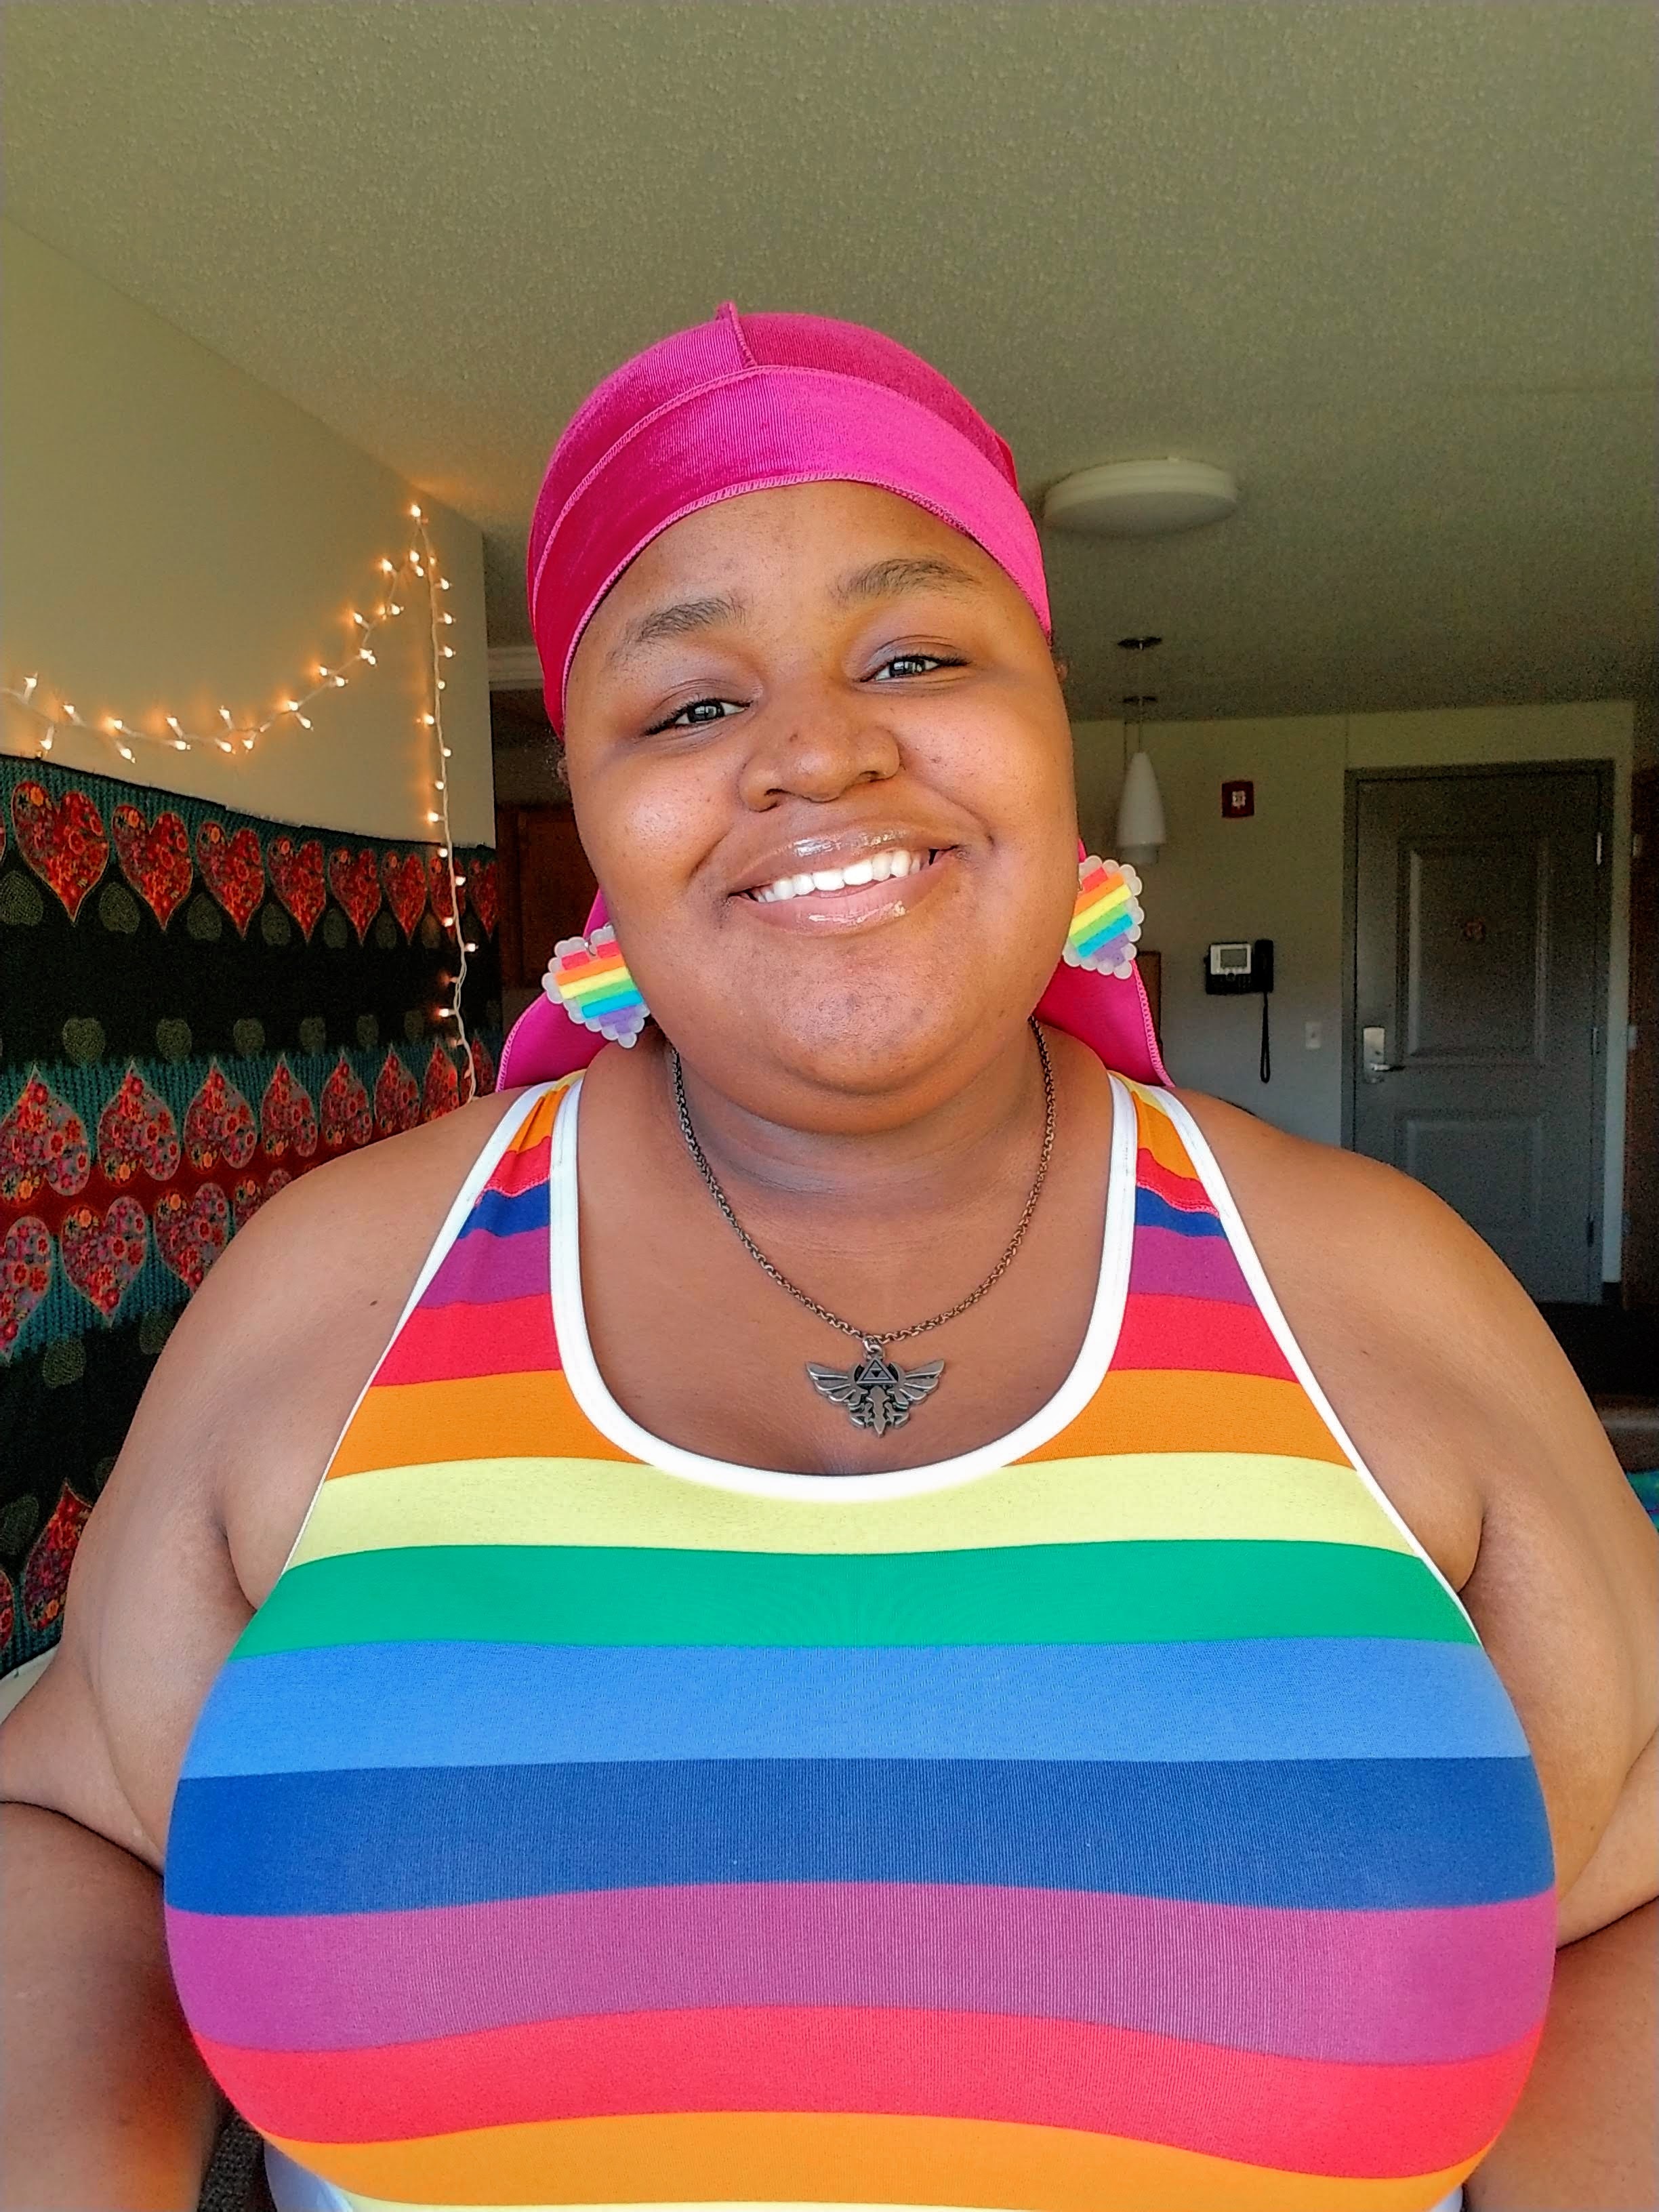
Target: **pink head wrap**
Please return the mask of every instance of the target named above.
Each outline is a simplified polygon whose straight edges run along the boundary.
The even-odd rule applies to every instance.
[[[1040,546],[1006,444],[945,378],[908,349],[876,331],[820,317],[782,313],[743,316],[728,302],[712,320],[657,342],[611,374],[579,409],[553,451],[532,517],[527,557],[527,596],[551,725],[562,733],[569,667],[583,631],[605,592],[647,544],[684,516],[722,500],[764,489],[836,479],[869,483],[914,501],[975,541],[1012,577],[1048,635],[1051,624]],[[1138,972],[1122,980],[1060,966],[1036,1011],[1089,1043],[1109,1063],[1140,1079],[1166,1082]],[[498,1076],[502,1086],[547,1079],[588,1064],[605,1042],[544,997],[521,1016],[503,1048]],[[602,892],[588,917],[589,933],[606,918]]]

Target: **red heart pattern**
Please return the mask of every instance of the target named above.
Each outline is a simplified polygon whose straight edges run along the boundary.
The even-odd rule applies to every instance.
[[[31,1214],[15,1220],[0,1241],[0,1361],[9,1359],[24,1324],[46,1292],[51,1277],[52,1239],[44,1222]]]
[[[307,943],[327,902],[321,841],[311,838],[297,845],[285,832],[270,839],[266,857],[271,883],[279,900],[300,928]]]
[[[19,848],[29,865],[58,895],[73,921],[86,896],[103,875],[109,859],[109,845],[101,815],[83,793],[72,787],[55,802],[38,781],[21,781],[13,791],[11,813]]]
[[[145,1083],[135,1068],[130,1066],[118,1088],[103,1109],[97,1125],[96,1152],[99,1166],[110,1182],[118,1185],[131,1182],[141,1169],[158,1184],[170,1182],[179,1168],[180,1145],[173,1117],[165,1101]]]
[[[485,937],[494,936],[498,917],[498,891],[497,865],[495,860],[474,857],[465,869],[467,897]]]
[[[258,1137],[250,1102],[227,1079],[216,1063],[192,1099],[185,1116],[184,1136],[185,1156],[193,1168],[207,1172],[221,1164],[234,1170],[243,1169],[252,1157]]]
[[[327,868],[329,886],[352,923],[361,945],[381,904],[382,893],[376,854],[371,848],[354,852],[342,846],[329,853]]]
[[[75,1551],[92,1508],[65,1485],[50,1520],[38,1536],[26,1560],[21,1583],[22,1612],[27,1626],[36,1632],[50,1626],[61,1614]]]
[[[137,807],[123,801],[112,810],[112,833],[121,870],[130,884],[149,905],[163,930],[188,895],[193,878],[189,836],[181,816],[166,810],[150,824]]]
[[[449,925],[455,919],[455,908],[450,878],[450,862],[434,852],[428,854],[427,865],[428,893],[433,912],[441,924]]]
[[[264,896],[264,862],[257,832],[246,826],[228,836],[223,823],[209,817],[198,825],[196,840],[197,862],[211,893],[235,924],[240,935],[246,936],[248,924]]]
[[[420,1119],[426,1122],[455,1109],[459,1105],[459,1085],[456,1067],[441,1045],[434,1045],[425,1072]]]
[[[31,1073],[15,1105],[0,1122],[0,1200],[13,1206],[28,1206],[39,1192],[48,1189],[61,1197],[73,1197],[85,1186],[90,1173],[90,1155],[83,1123],[69,1103],[52,1093],[38,1074]]]
[[[401,1133],[416,1127],[421,1117],[421,1091],[413,1077],[405,1070],[394,1053],[389,1049],[376,1079],[374,1101],[375,1123],[382,1135]]]
[[[301,1159],[314,1153],[319,1138],[315,1110],[310,1095],[293,1076],[285,1061],[280,1059],[262,1097],[259,1118],[260,1138],[266,1153],[274,1161],[291,1149]]]
[[[369,1143],[374,1134],[373,1114],[367,1088],[343,1055],[324,1084],[320,1096],[321,1138],[325,1147],[358,1146]]]
[[[65,1273],[71,1284],[108,1320],[115,1314],[129,1285],[141,1271],[147,1255],[149,1231],[144,1211],[132,1197],[117,1197],[104,1214],[90,1205],[82,1205],[67,1214],[59,1227],[59,1243]]]
[[[15,1601],[14,1587],[9,1576],[0,1568],[0,1650],[9,1644],[15,1626]],[[0,850],[3,846],[3,836],[0,834]]]
[[[489,1049],[480,1038],[474,1036],[470,1042],[475,1097],[492,1093],[495,1088],[496,1067]]]
[[[381,854],[381,875],[386,902],[403,930],[405,939],[410,939],[424,912],[427,901],[426,870],[423,856],[416,853],[398,853],[389,849]]]
[[[237,1181],[230,1193],[235,1228],[240,1229],[245,1226],[263,1203],[265,1194],[257,1179],[248,1176]]]
[[[155,1205],[154,1223],[156,1243],[165,1264],[192,1292],[199,1288],[208,1271],[224,1247],[230,1235],[230,1211],[224,1192],[216,1182],[203,1183],[189,1200],[177,1189],[163,1193]]]

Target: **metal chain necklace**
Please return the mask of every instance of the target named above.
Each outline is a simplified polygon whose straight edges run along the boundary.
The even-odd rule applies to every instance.
[[[1055,1131],[1054,1087],[1048,1052],[1036,1018],[1030,1020],[1041,1061],[1044,1096],[1044,1132],[1037,1171],[1013,1236],[994,1267],[975,1289],[946,1310],[894,1332],[868,1332],[835,1315],[789,1279],[758,1247],[738,1219],[701,1146],[691,1121],[678,1052],[670,1045],[675,1098],[680,1128],[690,1153],[719,1209],[751,1259],[782,1289],[818,1319],[862,1344],[864,1358],[844,1371],[810,1362],[805,1370],[817,1393],[844,1409],[854,1426],[870,1429],[878,1436],[907,1423],[915,1407],[933,1392],[945,1370],[943,1359],[908,1370],[888,1359],[884,1348],[932,1331],[975,1306],[1005,1274],[1024,1239],[1048,1171]]]

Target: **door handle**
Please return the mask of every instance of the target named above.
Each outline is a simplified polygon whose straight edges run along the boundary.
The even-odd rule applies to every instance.
[[[1381,1025],[1364,1027],[1362,1030],[1362,1078],[1367,1083],[1377,1083],[1389,1074],[1405,1071],[1405,1063],[1389,1063],[1386,1059],[1386,1029]]]

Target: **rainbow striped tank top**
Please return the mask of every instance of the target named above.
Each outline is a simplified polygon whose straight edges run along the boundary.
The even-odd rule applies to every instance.
[[[938,1467],[848,1478],[775,1474],[702,1459],[648,1437],[609,1397],[583,1327],[575,1211],[579,1080],[526,1094],[479,1158],[339,1443],[285,1570],[239,1641],[199,1716],[177,1792],[164,1879],[171,1961],[205,2061],[237,2107],[337,2205],[998,2208],[998,2212],[1423,2212],[1452,2194],[1504,2124],[1532,2059],[1550,1984],[1554,1923],[1551,1846],[1527,1742],[1465,1612],[1353,1454],[1294,1344],[1196,1125],[1169,1094],[1114,1079],[1114,1158],[1098,1297],[1076,1368],[1048,1407],[1000,1442]]]

